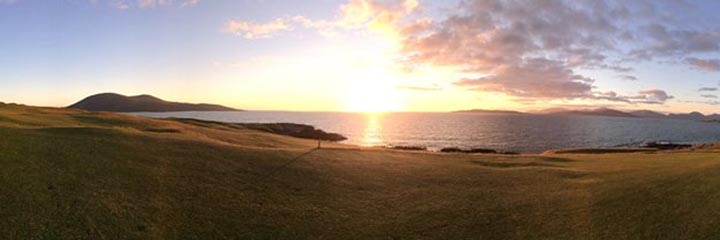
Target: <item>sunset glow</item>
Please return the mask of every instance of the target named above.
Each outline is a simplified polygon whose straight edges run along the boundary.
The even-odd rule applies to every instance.
[[[365,112],[377,112],[398,111],[403,110],[403,108],[398,91],[395,89],[390,80],[381,76],[370,76],[364,80],[359,80],[353,83],[350,91],[348,100],[346,107],[346,111]]]
[[[1,239],[551,239],[720,239],[720,160],[720,0],[0,0],[0,191]]]
[[[337,0],[313,4],[297,1],[80,1],[72,4],[68,1],[17,0],[0,2],[0,14],[9,20],[0,25],[0,29],[23,32],[5,40],[13,49],[7,49],[0,72],[4,86],[0,91],[0,101],[52,106],[65,106],[84,96],[109,91],[127,94],[152,94],[163,98],[191,102],[212,102],[249,110],[344,111],[378,112],[387,111],[449,111],[473,108],[535,110],[554,107],[609,107],[621,109],[648,109],[665,112],[717,112],[720,65],[720,35],[714,23],[719,19],[711,11],[718,3],[704,1],[635,3],[603,2],[601,7],[583,2],[559,1],[552,4],[532,1],[466,0],[448,1],[426,0]],[[59,9],[47,12],[46,20],[31,19],[32,13],[37,7]],[[645,4],[651,4],[659,13],[647,16]],[[676,14],[674,8],[693,14],[682,17]],[[21,29],[12,22],[27,22]]]

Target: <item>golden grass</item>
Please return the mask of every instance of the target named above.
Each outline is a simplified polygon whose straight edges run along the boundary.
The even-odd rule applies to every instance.
[[[720,156],[713,148],[679,152],[603,154],[486,155],[410,152],[332,144],[314,151],[315,142],[244,129],[231,129],[220,126],[204,126],[122,115],[62,109],[0,105],[0,220],[0,235],[7,239],[368,239],[713,239],[720,238]]]

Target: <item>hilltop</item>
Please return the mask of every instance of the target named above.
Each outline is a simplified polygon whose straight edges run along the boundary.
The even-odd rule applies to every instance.
[[[598,108],[596,109],[582,109],[578,110],[556,109],[549,109],[542,112],[543,114],[560,115],[581,115],[596,116],[619,117],[638,117],[633,114],[613,109],[607,108]]]
[[[114,93],[103,93],[90,96],[68,107],[69,108],[93,111],[124,112],[166,112],[189,111],[241,111],[236,109],[219,105],[209,104],[197,104],[174,102],[166,101],[150,95],[126,96]]]
[[[629,113],[635,116],[645,118],[665,118],[669,116],[667,115],[659,112],[648,110],[637,110],[633,111],[630,111]]]

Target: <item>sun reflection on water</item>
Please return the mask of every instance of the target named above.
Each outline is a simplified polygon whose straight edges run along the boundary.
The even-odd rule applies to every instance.
[[[363,134],[362,145],[367,146],[379,146],[384,145],[384,141],[382,139],[380,135],[382,130],[382,123],[381,125],[382,117],[382,113],[366,113],[365,116],[367,120],[365,130],[364,128]]]

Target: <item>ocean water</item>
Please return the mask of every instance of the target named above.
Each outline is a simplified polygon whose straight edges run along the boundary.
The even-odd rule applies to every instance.
[[[344,143],[366,146],[422,146],[435,150],[445,147],[482,148],[529,153],[534,153],[552,149],[579,147],[604,147],[637,145],[648,142],[661,141],[680,143],[703,143],[720,141],[720,124],[686,120],[638,118],[625,118],[594,116],[562,116],[464,113],[392,113],[374,114],[323,112],[248,111],[247,111],[245,112],[181,112],[159,113],[132,113],[136,115],[160,118],[173,117],[192,118],[217,121],[243,123],[269,123],[284,122],[309,124],[329,132],[339,133],[349,138]]]

